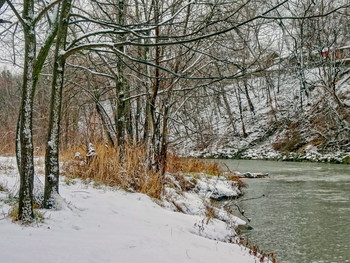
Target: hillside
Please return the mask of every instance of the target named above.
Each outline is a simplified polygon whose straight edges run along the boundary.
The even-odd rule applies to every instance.
[[[187,108],[185,106],[180,118],[185,125],[174,127],[173,144],[176,150],[185,155],[208,157],[271,159],[304,160],[338,162],[349,162],[350,144],[350,88],[348,81],[350,76],[348,67],[343,64],[332,64],[321,67],[310,67],[303,70],[307,90],[303,90],[299,75],[300,71],[296,67],[280,68],[271,67],[268,74],[261,76],[255,76],[234,82],[221,87],[206,91],[212,94],[211,98],[201,98],[195,95],[190,99]],[[185,116],[190,108],[198,114],[199,118],[189,118]]]

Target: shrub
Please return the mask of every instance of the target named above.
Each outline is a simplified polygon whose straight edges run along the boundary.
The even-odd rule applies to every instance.
[[[297,129],[292,129],[287,131],[284,137],[276,142],[273,143],[273,149],[280,152],[287,153],[292,152],[297,150],[303,145],[303,141],[302,137],[300,133]]]

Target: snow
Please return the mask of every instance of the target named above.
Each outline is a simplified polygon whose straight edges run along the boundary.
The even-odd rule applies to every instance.
[[[19,181],[14,158],[0,157],[0,185],[9,191],[0,190],[0,262],[11,262],[62,263],[72,262],[76,263],[99,262],[165,262],[224,262],[253,263],[259,261],[249,254],[249,250],[237,244],[223,242],[233,235],[231,231],[224,222],[214,219],[206,223],[202,216],[179,213],[171,211],[157,204],[147,196],[136,193],[130,193],[106,187],[93,188],[93,184],[85,184],[78,180],[62,179],[60,185],[60,192],[63,202],[61,210],[40,210],[45,216],[44,222],[38,222],[30,226],[23,226],[16,223],[12,223],[10,218],[6,217],[12,202],[10,198],[15,192]],[[39,175],[38,179],[43,180],[43,176]]]
[[[222,197],[233,197],[238,196],[238,192],[232,191],[232,186],[231,188],[228,181],[219,180],[219,177],[216,178],[210,178],[205,181],[201,181],[198,183],[196,187],[197,187],[199,191],[204,192],[202,191],[209,193],[210,198],[216,199],[220,199]]]
[[[220,178],[221,177],[212,178],[204,174],[197,175],[196,183],[194,183],[192,191],[180,191],[181,187],[176,185],[176,182],[169,173],[166,178],[175,183],[174,184],[174,188],[166,187],[166,201],[170,199],[170,202],[163,202],[167,207],[175,211],[179,209],[187,214],[205,217],[206,207],[213,207],[215,211],[215,218],[220,219],[233,228],[243,225],[246,225],[246,222],[226,210],[225,207],[230,207],[237,197],[241,195],[241,192],[236,185],[232,181]],[[215,207],[210,204],[214,200],[227,200],[225,201],[217,202]],[[231,236],[236,236],[234,229],[231,229]],[[190,181],[191,181],[191,178],[185,178]]]

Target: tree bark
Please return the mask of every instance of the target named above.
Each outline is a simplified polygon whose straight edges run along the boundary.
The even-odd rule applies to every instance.
[[[62,93],[64,81],[64,72],[65,60],[62,54],[65,47],[69,15],[72,0],[64,0],[62,3],[58,30],[57,35],[55,51],[55,60],[53,72],[53,77],[51,91],[51,100],[49,124],[47,146],[46,144],[45,167],[45,180],[44,201],[43,206],[46,208],[56,208],[56,202],[55,198],[59,195],[59,139],[62,103]]]
[[[33,205],[33,188],[34,172],[33,149],[32,120],[33,107],[34,89],[34,69],[36,49],[36,41],[34,24],[32,23],[34,12],[34,0],[26,1],[23,8],[23,17],[27,23],[23,25],[25,40],[25,56],[23,77],[22,90],[20,121],[19,133],[21,145],[20,148],[20,166],[19,164],[20,172],[19,209],[18,219],[25,223],[32,222],[34,218]]]

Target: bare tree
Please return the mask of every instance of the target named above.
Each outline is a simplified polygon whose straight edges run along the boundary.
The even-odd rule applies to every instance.
[[[58,30],[56,40],[55,54],[53,72],[51,96],[51,102],[48,135],[48,139],[46,147],[45,164],[45,182],[44,203],[44,207],[48,208],[52,208],[56,206],[55,198],[59,193],[59,149],[58,151],[59,144],[62,98],[62,92],[64,84],[64,74],[65,60],[61,53],[65,49],[67,33],[69,22],[69,18],[71,6],[71,0],[63,0],[61,5],[60,16],[58,23]]]
[[[22,92],[21,105],[18,126],[18,140],[21,144],[17,148],[17,157],[20,175],[19,208],[19,219],[24,222],[31,222],[34,217],[33,208],[33,177],[34,179],[33,144],[32,119],[33,113],[33,103],[35,90],[39,77],[41,71],[57,32],[57,16],[50,20],[52,27],[47,34],[44,43],[41,47],[37,47],[36,27],[41,20],[51,8],[55,7],[58,2],[55,2],[49,6],[43,8],[36,14],[35,2],[31,0],[24,2],[22,7],[17,7],[13,5],[11,1],[6,1],[17,18],[22,27],[24,38],[24,62],[23,69]],[[36,48],[40,48],[38,54]],[[21,12],[18,8],[22,8]]]

